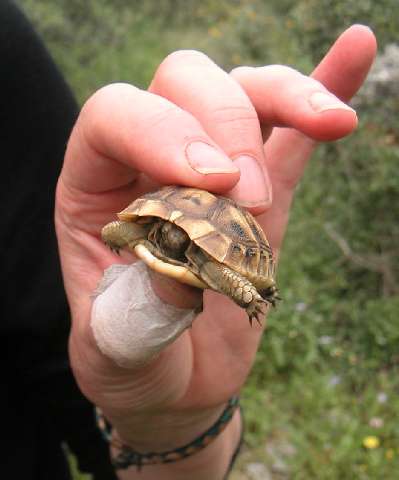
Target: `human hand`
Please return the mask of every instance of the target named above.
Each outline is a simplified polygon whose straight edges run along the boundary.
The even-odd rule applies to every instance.
[[[134,370],[120,368],[99,351],[90,328],[91,294],[106,267],[116,262],[116,257],[100,242],[99,233],[102,226],[137,196],[162,184],[177,184],[193,186],[229,195],[257,215],[277,256],[283,237],[293,193],[317,140],[334,140],[350,133],[356,126],[356,115],[328,91],[347,102],[361,85],[376,53],[373,34],[364,27],[354,26],[342,35],[310,78],[285,67],[237,68],[229,76],[203,55],[192,52],[179,52],[168,57],[157,71],[147,93],[126,85],[113,85],[100,90],[85,105],[71,136],[57,190],[56,221],[65,285],[72,312],[73,323],[70,344],[71,362],[81,389],[96,404],[101,406],[125,440],[145,450],[161,450],[173,440],[177,447],[196,436],[191,432],[205,429],[219,413],[230,396],[239,391],[251,367],[262,330],[249,327],[245,313],[228,299],[209,291],[205,292],[204,311],[192,327],[148,365]]]

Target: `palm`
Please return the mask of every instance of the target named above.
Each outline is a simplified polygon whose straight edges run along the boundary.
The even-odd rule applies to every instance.
[[[207,395],[207,402],[220,403],[228,396],[239,389],[249,370],[257,345],[261,329],[256,326],[251,329],[245,312],[223,296],[207,291],[204,300],[205,306],[203,314],[194,322],[193,328],[186,332],[173,348],[173,352],[164,352],[170,362],[177,364],[170,369],[181,373],[180,359],[183,355],[185,364],[184,373],[186,377],[183,383],[180,378],[178,384],[186,387],[174,392],[177,398],[183,397],[201,399],[201,392],[214,392],[214,399]],[[75,192],[76,215],[68,219],[68,225],[63,218],[65,210],[73,210],[72,200],[65,190],[65,186],[60,182],[58,189],[57,210],[57,229],[59,233],[63,267],[66,287],[72,302],[75,297],[75,292],[79,292],[79,302],[73,305],[74,323],[85,329],[90,321],[91,295],[102,276],[104,269],[111,264],[132,261],[126,256],[119,257],[111,252],[101,241],[99,236],[102,226],[115,216],[115,212],[119,211],[143,192],[141,186],[120,189],[116,192],[110,192],[105,195],[92,195],[89,200],[86,194]],[[88,349],[87,338],[79,336],[79,344],[74,346],[84,355],[100,355],[99,351]],[[84,385],[86,375],[92,375],[90,371],[79,368],[80,380]],[[127,397],[131,395],[128,386],[125,393]],[[169,387],[174,390],[172,377]],[[94,389],[104,389],[101,384]],[[157,376],[153,369],[151,374]]]

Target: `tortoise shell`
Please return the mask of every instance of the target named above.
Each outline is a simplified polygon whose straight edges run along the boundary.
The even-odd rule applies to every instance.
[[[266,288],[271,285],[274,274],[274,265],[272,251],[268,241],[263,231],[252,215],[229,199],[214,195],[206,191],[193,188],[170,186],[144,195],[133,202],[126,208],[118,214],[119,220],[126,222],[136,222],[141,217],[157,217],[175,224],[187,233],[188,237],[211,257],[220,263],[239,273],[260,288]]]

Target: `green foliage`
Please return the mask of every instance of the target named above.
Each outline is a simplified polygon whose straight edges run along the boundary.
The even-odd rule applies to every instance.
[[[270,373],[302,370],[340,356],[340,368],[350,373],[355,381],[372,369],[390,368],[398,362],[397,348],[399,337],[399,298],[398,294],[399,276],[399,229],[397,222],[399,215],[399,179],[395,172],[399,151],[396,146],[384,145],[383,131],[374,136],[362,134],[363,125],[353,137],[334,146],[328,145],[320,150],[298,191],[291,222],[288,231],[279,272],[279,283],[284,300],[277,310],[270,315],[269,326],[262,348],[271,362],[262,364],[262,371],[268,369]]]
[[[297,43],[285,43],[286,29],[294,24],[290,21],[276,17],[268,3],[263,0],[223,2],[214,0],[198,1],[169,0],[158,3],[121,0],[111,3],[106,0],[92,0],[85,2],[78,0],[19,0],[26,12],[44,38],[56,60],[82,102],[94,91],[104,84],[121,81],[132,83],[140,87],[147,86],[157,66],[168,53],[180,49],[197,49],[206,53],[219,64],[228,70],[237,65],[275,63],[285,57],[285,62],[303,69],[309,68],[305,58],[301,55]],[[272,35],[264,34],[273,31]]]
[[[397,42],[397,34],[399,27],[399,18],[397,14],[398,5],[397,0],[382,0],[378,1],[368,0],[340,0],[332,2],[328,0],[303,0],[296,2],[290,2],[292,7],[289,14],[294,24],[294,30],[307,54],[311,54],[313,62],[318,62],[338,36],[345,29],[354,24],[363,24],[369,26],[375,33],[381,46],[391,42]]]
[[[295,455],[286,458],[293,478],[303,480],[314,479],[337,480],[394,478],[394,473],[399,466],[399,459],[397,455],[397,444],[398,428],[394,420],[399,403],[392,380],[385,372],[371,377],[361,392],[354,390],[348,395],[348,387],[343,379],[332,370],[320,368],[309,368],[291,376],[289,380],[283,375],[268,379],[267,384],[259,386],[259,379],[253,377],[246,388],[246,395],[243,400],[247,429],[247,442],[256,450],[260,438],[267,438],[270,445],[289,441],[294,448]],[[374,436],[379,445],[373,449],[365,448],[364,443],[368,436]],[[267,449],[258,448],[258,456],[271,465],[272,459],[268,458]]]
[[[141,2],[128,2],[121,0],[110,2],[103,0],[91,0],[86,2],[65,0],[24,0],[22,3],[30,18],[44,38],[54,57],[69,81],[81,102],[97,89],[108,83],[119,82],[133,83],[140,87],[146,87],[158,64],[168,52],[168,48],[159,38],[160,20],[147,16],[140,6]]]
[[[294,479],[357,479],[394,478],[398,469],[399,433],[395,420],[397,415],[399,316],[399,177],[396,170],[399,160],[399,99],[388,95],[362,100],[357,108],[360,120],[358,131],[348,139],[319,148],[298,190],[280,264],[278,281],[283,301],[271,314],[255,367],[243,394],[248,430],[247,441],[257,455],[266,461],[263,444],[266,439],[288,441],[297,448],[290,462]],[[89,0],[20,0],[45,40],[81,102],[103,84],[118,81],[131,82],[143,88],[147,85],[160,61],[171,51],[182,48],[201,49],[226,69],[240,64],[286,63],[308,73],[344,28],[355,22],[368,24],[376,31],[380,46],[398,41],[399,19],[396,0],[336,0],[232,0],[168,0],[157,2]],[[370,435],[378,437],[380,445],[373,449],[364,448],[363,439]],[[371,426],[374,417],[382,420],[380,427]],[[262,441],[262,449],[254,448]]]

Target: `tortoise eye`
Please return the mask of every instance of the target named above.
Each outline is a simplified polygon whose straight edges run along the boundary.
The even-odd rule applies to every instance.
[[[256,252],[254,248],[248,248],[245,253],[246,257],[251,257],[256,256]]]

